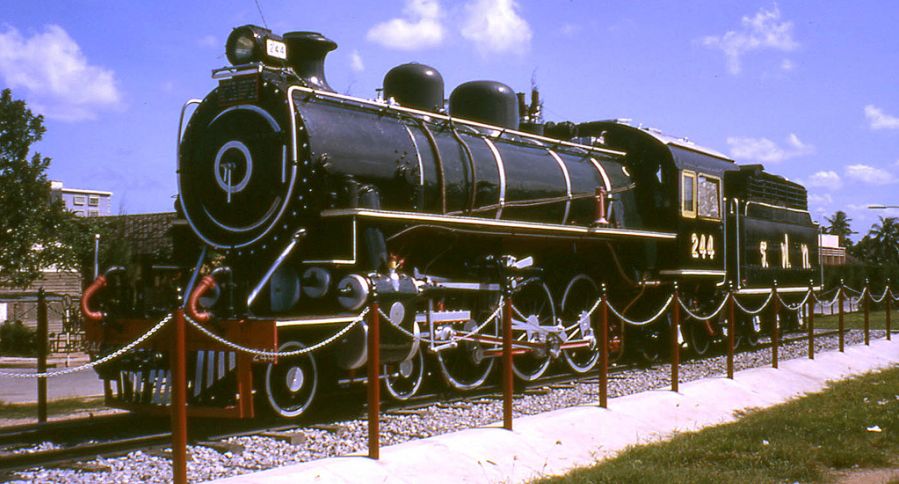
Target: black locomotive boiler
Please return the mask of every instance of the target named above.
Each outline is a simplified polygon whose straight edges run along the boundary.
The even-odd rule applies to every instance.
[[[293,32],[280,36],[254,25],[234,29],[226,45],[230,66],[212,72],[219,85],[202,100],[190,100],[183,110],[178,139],[179,212],[199,242],[178,283],[183,299],[150,304],[159,276],[142,270],[142,282],[112,274],[85,294],[89,337],[99,355],[109,353],[143,332],[180,303],[206,333],[190,331],[189,393],[195,413],[253,416],[259,402],[285,418],[305,412],[322,389],[364,381],[359,371],[367,365],[365,311],[373,299],[383,308],[382,381],[393,398],[406,399],[418,392],[430,366],[452,389],[469,390],[487,382],[500,350],[498,313],[504,291],[511,291],[515,345],[514,372],[523,383],[539,379],[556,360],[578,374],[592,370],[600,354],[590,315],[604,284],[612,304],[636,320],[656,310],[678,282],[681,293],[697,310],[722,296],[732,282],[741,294],[761,294],[776,281],[783,294],[804,292],[818,277],[817,226],[809,219],[804,188],[755,166],[740,166],[720,153],[622,121],[543,123],[536,90],[530,100],[497,81],[473,81],[456,87],[445,103],[443,79],[435,68],[415,63],[398,66],[385,74],[382,98],[373,100],[338,94],[325,81],[324,60],[337,44],[316,32]],[[103,370],[109,404],[131,408],[160,408],[166,402],[167,349],[156,347],[131,353]],[[665,322],[637,329],[618,326],[611,337],[615,352],[630,346],[649,359],[657,356]],[[684,338],[699,353],[722,333],[719,322],[686,322]],[[738,329],[747,342],[755,341],[761,321],[745,320]],[[241,351],[241,347],[295,354],[277,358]],[[99,304],[106,313],[90,311]]]

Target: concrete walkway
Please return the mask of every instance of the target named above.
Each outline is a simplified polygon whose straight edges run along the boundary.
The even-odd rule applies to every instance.
[[[693,430],[735,420],[734,411],[755,407],[769,407],[824,388],[827,381],[841,379],[873,370],[899,365],[899,341],[877,340],[869,347],[861,346],[847,347],[845,353],[831,352],[817,354],[815,360],[799,359],[780,362],[780,369],[758,368],[737,372],[734,380],[718,377],[682,384],[680,393],[653,391],[612,399],[607,410],[591,406],[576,407],[515,419],[513,433],[497,428],[478,428],[382,448],[379,462],[360,456],[332,458],[245,475],[220,481],[234,483],[359,482],[433,483],[484,482],[523,482],[542,476],[564,473],[574,468],[592,465],[598,460],[612,456],[630,445],[668,438],[676,432]]]

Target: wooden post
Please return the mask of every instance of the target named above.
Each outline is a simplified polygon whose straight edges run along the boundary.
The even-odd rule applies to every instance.
[[[502,377],[503,391],[503,428],[507,430],[513,430],[513,405],[514,381],[512,365],[513,365],[512,342],[512,315],[513,307],[511,290],[506,290],[505,295],[502,316],[503,325],[502,330],[503,349],[502,358],[503,363],[502,367],[503,371]]]
[[[370,317],[368,333],[367,349],[368,357],[367,383],[368,409],[368,436],[369,458],[374,459],[379,459],[379,437],[380,423],[379,419],[380,409],[380,350],[379,346],[380,338],[380,323],[379,304],[375,298],[370,305]]]
[[[608,325],[608,302],[605,282],[601,289],[600,314],[600,367],[599,390],[599,397],[600,407],[604,408],[608,408],[608,357],[609,347],[608,338],[609,334]]]
[[[186,396],[187,392],[186,371],[186,323],[183,308],[179,308],[176,312],[172,334],[172,389],[171,423],[172,429],[172,462],[173,482],[177,484],[187,484],[187,455],[186,451],[187,439],[187,411]]]
[[[807,306],[808,314],[808,322],[807,326],[808,336],[808,359],[814,359],[815,348],[814,343],[814,316],[815,300],[816,300],[813,289],[813,281],[809,287],[809,293]]]
[[[869,334],[870,330],[869,321],[869,299],[870,295],[869,286],[869,282],[867,278],[865,281],[865,286],[863,290],[863,300],[862,300],[864,316],[864,341],[865,345],[870,346],[870,339]]]
[[[673,297],[671,340],[672,361],[671,362],[671,389],[674,393],[678,391],[679,377],[679,367],[680,347],[678,339],[680,322],[681,317],[679,292],[677,284],[675,282]]]
[[[734,298],[733,283],[729,283],[728,299],[728,327],[727,350],[727,376],[730,380],[734,378],[734,353],[736,326],[735,313],[735,303]]]
[[[36,337],[37,353],[37,369],[38,373],[46,373],[47,369],[47,361],[49,345],[48,336],[48,324],[46,294],[42,286],[38,291],[37,298],[37,333]],[[37,410],[39,423],[46,423],[47,419],[47,378],[43,377],[37,379]]]
[[[772,289],[772,327],[771,331],[772,347],[772,367],[776,369],[779,364],[779,341],[780,337],[779,316],[780,309],[779,298],[777,291],[777,282],[774,281]]]
[[[844,302],[843,281],[841,278],[840,285],[838,292],[838,312],[839,342],[839,352],[844,352]]]
[[[892,292],[889,278],[886,282],[887,286],[887,291],[886,289],[887,296],[885,297],[886,305],[886,339],[891,341],[891,308],[893,300]]]

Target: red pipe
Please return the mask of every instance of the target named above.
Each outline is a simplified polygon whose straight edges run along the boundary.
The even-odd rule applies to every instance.
[[[104,314],[100,311],[94,311],[90,309],[90,300],[101,290],[107,285],[107,278],[103,275],[99,275],[85,290],[82,295],[80,302],[80,309],[85,319],[89,321],[98,322],[104,318]]]
[[[199,299],[209,291],[213,289],[216,285],[216,281],[212,276],[208,275],[203,277],[190,294],[185,310],[186,314],[195,321],[201,323],[207,323],[212,317],[212,313],[199,309]]]

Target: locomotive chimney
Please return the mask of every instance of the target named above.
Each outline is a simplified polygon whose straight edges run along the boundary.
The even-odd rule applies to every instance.
[[[337,44],[333,41],[316,32],[308,32],[300,31],[286,33],[283,37],[287,47],[287,62],[301,78],[307,82],[311,88],[333,91],[326,81],[324,73],[324,59],[329,52],[337,48]]]

